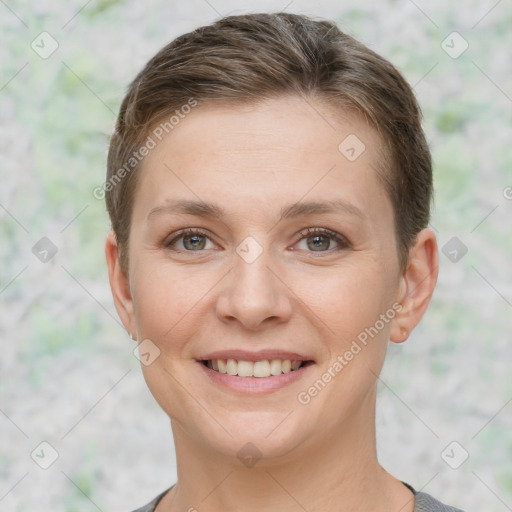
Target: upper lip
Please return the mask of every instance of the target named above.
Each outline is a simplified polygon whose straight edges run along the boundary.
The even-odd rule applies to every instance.
[[[197,359],[204,361],[208,360],[229,359],[252,361],[270,360],[275,359],[297,361],[311,361],[311,358],[297,353],[289,352],[273,349],[269,350],[263,350],[256,352],[251,352],[243,350],[225,350],[208,353]]]

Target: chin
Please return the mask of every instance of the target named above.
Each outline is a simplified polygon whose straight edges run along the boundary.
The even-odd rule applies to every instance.
[[[225,454],[226,456],[236,458],[243,464],[250,468],[250,462],[256,460],[259,466],[280,464],[291,458],[304,443],[313,436],[314,430],[310,431],[309,426],[304,418],[300,418],[296,411],[291,410],[279,412],[262,411],[246,412],[235,412],[223,418],[230,418],[223,421],[223,426],[230,432],[231,436],[222,429],[211,426],[215,431],[216,435],[212,437],[210,428],[208,429],[206,442],[214,449]]]

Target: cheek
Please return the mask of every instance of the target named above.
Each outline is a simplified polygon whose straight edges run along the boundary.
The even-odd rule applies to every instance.
[[[327,339],[337,338],[341,344],[356,337],[362,330],[373,325],[381,314],[385,313],[391,306],[393,291],[392,285],[387,278],[383,268],[378,264],[367,260],[366,264],[342,266],[319,273],[314,276],[296,275],[292,282],[302,283],[294,287],[294,291],[301,300],[324,324]]]
[[[195,281],[184,277],[176,279],[176,272],[169,269],[165,272],[160,271],[157,265],[147,265],[152,271],[141,273],[135,277],[133,293],[134,301],[134,309],[140,336],[151,339],[158,345],[164,338],[175,337],[175,331],[182,329],[181,325],[186,318],[187,314],[203,293],[196,285]]]
[[[198,412],[190,410],[189,398],[177,381],[182,382],[189,362],[181,360],[186,357],[187,343],[191,338],[198,324],[198,319],[195,315],[195,307],[200,308],[198,302],[205,293],[200,287],[202,280],[190,278],[165,265],[152,265],[148,262],[145,268],[149,268],[151,271],[141,273],[135,277],[133,290],[135,314],[139,336],[142,341],[148,339],[157,346],[156,358],[148,365],[142,365],[142,372],[149,389],[157,403],[172,418],[176,418],[176,413],[182,419],[193,416]]]

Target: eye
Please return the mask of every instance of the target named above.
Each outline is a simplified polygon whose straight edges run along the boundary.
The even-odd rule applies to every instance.
[[[165,243],[165,246],[172,249],[175,244],[182,239],[182,247],[178,247],[178,249],[186,252],[192,252],[199,251],[209,248],[205,247],[207,238],[209,240],[208,234],[204,231],[196,228],[188,228],[178,232],[174,238],[170,241]]]
[[[328,252],[331,248],[332,240],[338,245],[333,250],[337,251],[349,248],[350,244],[346,238],[338,233],[324,228],[307,228],[298,233],[302,237],[299,243],[306,239],[306,247],[309,252]],[[189,228],[178,231],[170,241],[163,244],[168,248],[185,252],[197,252],[213,248],[211,247],[206,247],[207,241],[211,242],[209,234],[205,231],[197,228]],[[182,246],[175,247],[180,240]]]
[[[306,240],[306,247],[312,251],[310,252],[327,252],[331,247],[333,239],[338,246],[334,250],[336,251],[346,249],[350,247],[348,240],[340,234],[325,228],[307,228],[299,233],[302,237],[301,241]]]

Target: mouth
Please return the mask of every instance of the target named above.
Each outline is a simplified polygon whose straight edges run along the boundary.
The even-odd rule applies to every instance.
[[[293,385],[297,386],[299,381],[303,381],[309,373],[313,371],[316,361],[302,354],[278,349],[264,349],[257,351],[250,351],[238,349],[229,349],[203,354],[196,360],[198,367],[214,387],[223,390],[246,396],[260,396],[275,392]]]
[[[245,378],[263,378],[276,377],[283,374],[291,373],[315,363],[311,360],[283,359],[265,359],[254,361],[239,359],[220,359],[207,359],[199,360],[202,364],[211,370],[218,373]]]

